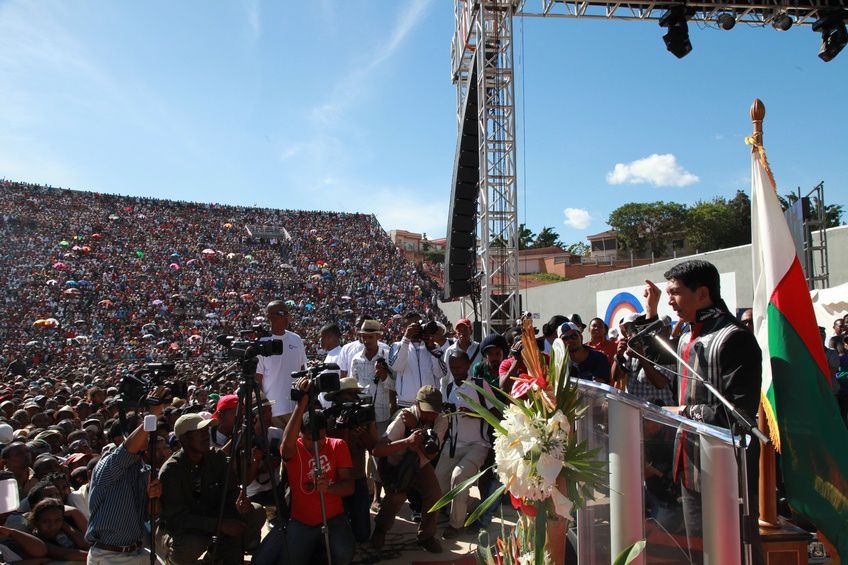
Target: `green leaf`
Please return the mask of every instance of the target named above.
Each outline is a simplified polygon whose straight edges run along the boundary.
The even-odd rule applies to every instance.
[[[464,525],[468,526],[480,517],[490,506],[496,502],[506,489],[505,485],[502,485],[494,492],[476,508],[467,519]]]
[[[546,528],[547,514],[544,502],[535,502],[536,514],[534,528],[534,563],[539,564],[544,564],[546,534]]]
[[[506,410],[507,405],[494,394],[488,390],[475,384],[472,380],[469,380],[465,383],[485,398],[494,407],[502,412]],[[493,389],[503,393],[500,389],[495,388]]]
[[[501,421],[487,409],[464,393],[459,393],[459,396],[464,399],[470,408],[475,412],[477,416],[481,417],[503,436],[507,435],[508,433],[501,423]]]
[[[461,492],[465,490],[491,468],[491,467],[481,470],[481,471],[457,485],[442,497],[430,508],[429,512],[435,512],[448,504]]]
[[[624,550],[617,556],[613,562],[613,565],[626,565],[630,563],[641,554],[646,546],[646,540],[640,540]]]

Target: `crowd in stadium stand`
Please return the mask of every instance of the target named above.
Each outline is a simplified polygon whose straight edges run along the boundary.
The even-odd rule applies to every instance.
[[[6,365],[18,358],[28,365],[96,363],[102,361],[162,361],[206,357],[220,350],[213,336],[249,328],[256,317],[261,324],[264,305],[274,298],[285,297],[293,311],[293,329],[303,337],[309,356],[317,355],[319,327],[332,321],[348,332],[357,313],[366,312],[392,326],[393,316],[412,309],[437,318],[431,282],[401,257],[372,215],[261,209],[138,198],[54,189],[4,181],[0,195],[2,237],[0,241],[0,283],[4,290],[0,320],[1,360]],[[278,238],[251,237],[252,230],[269,226],[286,232]]]

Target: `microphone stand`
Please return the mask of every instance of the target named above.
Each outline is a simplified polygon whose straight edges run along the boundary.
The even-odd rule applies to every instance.
[[[750,515],[749,502],[749,494],[747,480],[747,465],[742,463],[744,458],[740,456],[748,448],[746,434],[750,433],[764,445],[769,443],[770,439],[758,429],[756,425],[742,413],[720,392],[712,384],[706,380],[688,363],[661,337],[654,335],[655,340],[689,370],[694,379],[706,387],[725,407],[729,415],[733,417],[737,426],[744,432],[740,434],[739,444],[733,446],[737,454],[736,460],[739,470],[738,474],[742,504],[742,532],[745,555],[747,564],[752,562],[751,530],[753,522]],[[731,436],[733,433],[731,422]]]

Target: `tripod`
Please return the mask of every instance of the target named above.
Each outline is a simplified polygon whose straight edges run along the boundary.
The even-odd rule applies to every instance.
[[[320,431],[315,421],[314,399],[310,397],[308,405],[309,421],[309,431],[312,442],[313,454],[315,466],[315,477],[316,481],[321,476],[322,472],[319,447]],[[319,497],[322,516],[322,533],[324,538],[327,561],[328,564],[332,564],[332,555],[330,545],[326,507],[324,493],[319,490]]]
[[[241,483],[246,489],[247,463],[251,458],[251,452],[254,445],[254,425],[251,415],[253,406],[258,407],[257,416],[262,437],[261,447],[265,469],[269,476],[276,510],[276,527],[280,527],[283,535],[284,550],[288,558],[288,547],[285,534],[286,528],[282,502],[266,439],[268,427],[263,415],[259,383],[255,379],[258,360],[255,355],[240,360],[241,368],[241,377],[237,395],[239,399],[236,410],[236,417],[227,457],[228,464],[224,480],[224,488],[221,495],[215,532],[212,539],[212,562],[215,563],[220,540],[219,535],[227,500],[227,487],[230,483],[230,474],[233,468],[232,462],[241,454]]]

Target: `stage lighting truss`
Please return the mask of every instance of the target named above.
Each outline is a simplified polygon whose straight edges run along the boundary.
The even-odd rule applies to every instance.
[[[848,8],[848,0],[780,0],[772,1],[754,0],[747,2],[696,1],[692,2],[664,2],[641,0],[608,1],[550,0],[516,0],[516,16],[532,17],[638,20],[659,20],[673,6],[685,6],[689,14],[688,21],[697,23],[714,24],[721,13],[730,13],[737,23],[757,26],[772,25],[783,31],[789,27],[777,27],[776,22],[781,21],[780,26],[786,26],[788,16],[790,25],[810,25],[835,9]]]

